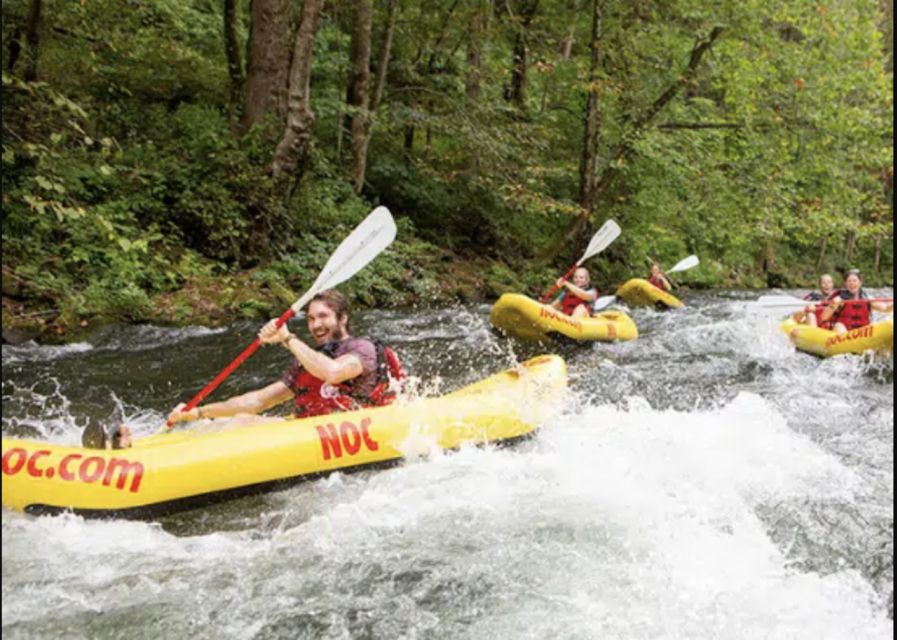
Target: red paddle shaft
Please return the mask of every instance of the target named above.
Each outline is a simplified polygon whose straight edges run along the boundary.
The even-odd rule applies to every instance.
[[[559,288],[556,282],[552,287],[541,299],[541,303],[545,303],[549,300],[553,293],[559,289]],[[565,280],[570,277],[574,271],[578,268],[579,264],[577,263],[572,266],[561,278]]]
[[[223,370],[208,384],[183,407],[182,412],[187,412],[193,409],[209,395],[213,391],[235,370],[257,350],[261,345],[260,339],[257,336],[254,341]],[[294,309],[290,308],[277,319],[276,327],[279,328],[295,315]],[[168,428],[172,427],[174,423],[170,419],[165,423]]]
[[[893,298],[866,298],[864,299],[844,299],[840,303],[856,301],[869,302],[893,302]],[[833,303],[833,300],[828,300],[816,301],[809,300],[805,301],[807,306],[812,305],[829,305]]]

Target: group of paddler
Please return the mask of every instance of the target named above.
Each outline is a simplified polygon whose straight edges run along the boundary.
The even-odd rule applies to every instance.
[[[406,376],[394,350],[369,337],[353,337],[350,332],[350,313],[347,299],[332,286],[351,277],[392,241],[395,233],[394,222],[389,233],[379,233],[393,221],[387,209],[380,207],[339,247],[310,291],[284,314],[264,325],[253,343],[190,402],[180,404],[168,415],[167,428],[175,423],[205,419],[230,418],[244,425],[289,419],[260,415],[276,406],[292,401],[292,419],[387,405],[396,398],[396,390]],[[581,258],[541,300],[544,305],[556,290],[562,290],[549,306],[570,319],[568,324],[581,330],[582,319],[601,318],[603,334],[582,333],[583,340],[598,334],[598,339],[631,339],[638,335],[633,323],[620,312],[615,315],[601,312],[633,283],[641,299],[652,301],[663,294],[678,303],[668,292],[673,288],[668,274],[697,266],[697,256],[689,256],[664,274],[658,261],[652,262],[648,279],[629,282],[615,294],[599,298],[583,262],[606,248],[621,233],[618,225],[610,219],[598,230]],[[872,311],[892,311],[891,300],[871,299],[863,291],[860,271],[853,269],[846,273],[842,289],[835,290],[833,278],[827,273],[820,276],[819,291],[805,295],[806,306],[793,315],[793,322],[843,332],[870,324]],[[281,345],[294,360],[282,377],[264,387],[220,401],[201,405],[201,401],[261,345]],[[124,424],[108,432],[100,425],[90,424],[82,439],[84,446],[122,448],[131,446],[131,429]],[[306,321],[314,346],[308,344],[287,329],[286,322],[308,301]],[[493,324],[507,330],[508,320],[501,321],[501,300],[493,310]],[[520,314],[511,316],[510,324],[520,323]],[[629,332],[622,319],[633,325]],[[364,237],[365,225],[371,228]]]
[[[795,313],[792,317],[795,322],[842,333],[869,325],[872,321],[872,311],[887,313],[893,311],[893,301],[889,299],[873,299],[868,296],[862,286],[862,273],[857,269],[851,269],[846,272],[842,287],[836,290],[833,277],[829,274],[822,274],[819,279],[819,290],[808,293],[803,299],[808,303],[803,309]]]

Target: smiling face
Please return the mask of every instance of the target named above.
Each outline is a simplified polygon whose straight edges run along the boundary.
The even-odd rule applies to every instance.
[[[656,276],[660,274],[660,268],[659,264],[655,263],[654,262],[651,266],[651,274],[652,276]]]
[[[824,274],[820,276],[819,285],[820,290],[824,295],[828,296],[832,292],[834,288],[834,284],[833,279],[830,274]]]
[[[590,279],[588,271],[584,268],[580,267],[574,272],[572,280],[573,284],[580,288],[584,289],[589,286]]]
[[[338,317],[335,311],[324,301],[314,301],[308,306],[307,317],[308,330],[318,345],[322,345],[330,341],[338,341],[344,339],[347,335],[348,317],[345,313],[342,317]]]
[[[852,273],[845,278],[845,286],[848,291],[852,294],[856,294],[862,286],[862,281],[859,275]]]

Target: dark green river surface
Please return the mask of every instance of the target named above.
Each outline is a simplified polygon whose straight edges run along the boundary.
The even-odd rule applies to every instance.
[[[535,437],[510,448],[467,447],[382,470],[330,476],[285,489],[145,522],[2,514],[2,634],[4,638],[346,638],[857,639],[893,637],[893,360],[846,356],[823,360],[794,351],[772,318],[749,311],[757,292],[684,293],[687,308],[676,312],[632,309],[641,334],[636,342],[554,347],[568,362],[571,392],[564,411],[543,425]],[[169,410],[198,391],[251,341],[258,325],[241,322],[225,329],[128,326],[103,328],[82,343],[62,346],[2,346],[2,434],[76,444],[88,419],[106,419],[118,405],[140,436],[158,430]],[[360,313],[354,334],[380,337],[394,345],[428,393],[453,390],[545,350],[493,336],[486,305],[452,309]],[[271,382],[289,365],[283,349],[262,349],[211,396],[217,400]]]

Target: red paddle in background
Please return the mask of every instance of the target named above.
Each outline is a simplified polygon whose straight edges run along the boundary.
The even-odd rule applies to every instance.
[[[326,289],[332,288],[348,279],[368,264],[394,240],[397,230],[394,220],[386,207],[380,206],[373,210],[336,249],[309,290],[277,319],[277,327],[280,327],[299,312],[316,294]],[[235,370],[257,350],[261,344],[257,336],[250,345],[182,408],[182,412],[188,412],[197,406]],[[166,421],[166,427],[171,428],[174,422]]]

